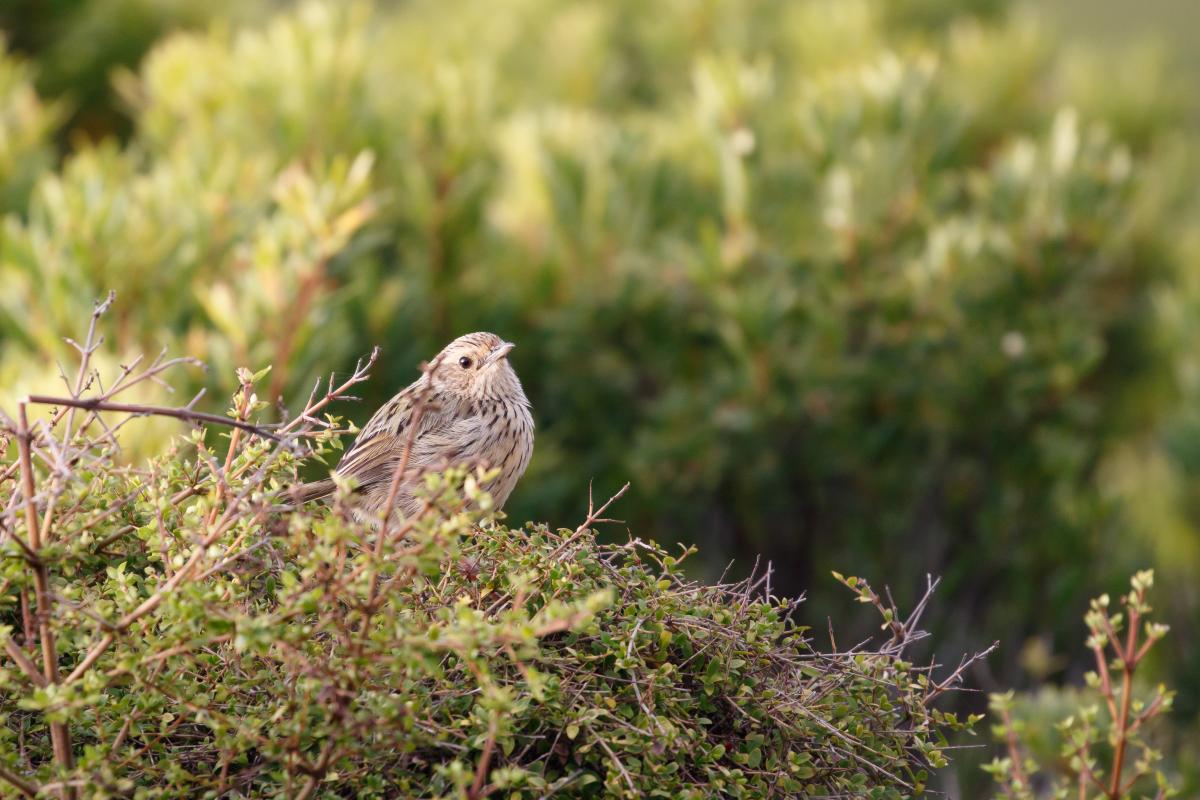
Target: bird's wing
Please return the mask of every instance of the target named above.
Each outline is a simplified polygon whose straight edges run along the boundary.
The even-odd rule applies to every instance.
[[[408,460],[414,468],[429,463],[420,457],[425,449],[422,444],[430,434],[436,435],[453,424],[454,419],[435,397],[426,397],[424,403],[420,400],[425,384],[420,380],[407,388],[378,410],[363,428],[354,443],[341,460],[337,468],[339,474],[357,479],[360,489],[366,489],[374,484],[391,481],[392,475],[411,437],[413,444]],[[416,430],[412,430],[418,405],[422,412],[415,422]]]
[[[438,469],[444,466],[460,464],[478,458],[482,439],[479,435],[480,419],[477,415],[445,420],[445,424],[428,429],[414,444],[410,459],[415,466]]]

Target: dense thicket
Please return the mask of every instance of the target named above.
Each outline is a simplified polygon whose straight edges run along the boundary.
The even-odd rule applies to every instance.
[[[596,533],[625,490],[603,504],[589,501],[586,517],[576,529],[507,528],[479,488],[489,477],[460,469],[426,477],[421,508],[407,518],[364,524],[347,491],[326,507],[296,508],[283,503],[300,459],[337,453],[330,403],[365,376],[365,367],[339,389],[334,381],[285,424],[266,429],[251,424],[266,409],[247,370],[229,416],[240,421],[223,460],[209,450],[199,429],[157,459],[122,467],[113,433],[130,419],[110,413],[140,383],[165,379],[173,364],[163,360],[110,377],[82,366],[68,396],[32,402],[51,406],[49,419],[30,424],[27,404],[0,416],[0,433],[16,442],[17,455],[0,474],[0,579],[5,600],[0,608],[0,796],[85,797],[423,797],[436,798],[852,796],[898,798],[923,794],[933,770],[947,765],[945,734],[965,726],[933,704],[960,684],[968,659],[951,670],[907,659],[926,601],[905,617],[859,578],[839,578],[884,616],[882,642],[838,646],[831,627],[823,648],[792,619],[797,601],[775,597],[769,568],[742,582],[709,586],[686,580],[680,566],[694,549],[668,550],[631,536],[622,545],[597,544]],[[188,417],[190,410],[133,408]]]
[[[51,354],[66,357],[60,337],[111,286],[123,292],[103,359],[168,344],[214,365],[193,383],[226,392],[233,366],[275,364],[263,396],[302,396],[313,376],[382,343],[382,370],[366,392],[362,415],[414,376],[414,365],[465,329],[496,329],[520,344],[515,356],[540,422],[537,455],[510,508],[515,518],[560,519],[575,507],[583,481],[634,482],[623,513],[639,533],[699,542],[710,574],[735,555],[745,570],[758,552],[774,560],[781,588],[809,590],[815,615],[834,608],[820,577],[839,565],[888,576],[899,598],[911,598],[928,571],[943,574],[953,603],[939,631],[965,651],[986,631],[1009,644],[992,665],[1001,686],[1078,673],[1075,625],[1088,597],[1137,565],[1157,564],[1177,629],[1195,624],[1197,446],[1194,278],[1184,268],[1197,262],[1196,167],[1185,85],[1151,52],[1116,61],[1063,52],[1035,23],[997,3],[735,0],[578,3],[520,0],[504,8],[445,0],[398,5],[308,4],[246,24],[160,38],[135,70],[115,74],[116,92],[131,121],[127,138],[70,146],[57,166],[47,145],[69,107],[39,108],[20,69],[5,61],[0,169],[9,216],[0,243],[0,380],[15,393],[56,380]],[[1178,715],[1189,726],[1200,702],[1198,638],[1177,636],[1154,669],[1182,678]],[[139,433],[143,453],[158,446],[162,427]]]

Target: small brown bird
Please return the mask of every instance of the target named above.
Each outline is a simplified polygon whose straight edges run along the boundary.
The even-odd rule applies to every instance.
[[[357,479],[358,512],[365,518],[377,519],[387,500],[393,477],[411,440],[411,447],[394,508],[409,517],[421,506],[414,493],[426,473],[461,464],[499,469],[498,475],[482,488],[489,492],[497,509],[503,506],[528,465],[533,450],[534,428],[529,402],[507,357],[514,345],[491,333],[479,332],[463,335],[443,348],[421,377],[380,408],[362,429],[335,469],[337,475]],[[291,494],[296,501],[303,502],[331,494],[336,486],[331,478],[297,487]]]

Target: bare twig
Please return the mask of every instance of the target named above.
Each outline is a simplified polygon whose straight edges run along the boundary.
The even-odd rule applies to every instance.
[[[601,736],[600,736],[589,726],[587,727],[593,737],[600,745],[612,761],[625,781],[630,790],[636,794],[636,788],[631,777],[621,761]]]
[[[91,317],[85,343],[82,347],[76,346],[80,353],[80,361],[74,385],[71,391],[72,397],[78,399],[83,393],[90,363],[91,356],[104,340],[102,336],[98,342],[95,338],[96,326],[101,316],[108,310],[115,298],[115,292],[110,290],[105,300],[95,303]],[[76,408],[72,408],[68,415],[64,437],[65,442],[71,442]]]
[[[31,439],[25,403],[19,403],[17,436],[22,488],[24,499],[30,549],[39,556],[38,561],[30,565],[34,574],[39,636],[42,648],[43,676],[47,684],[58,684],[59,676],[53,624],[53,613],[48,570],[45,563],[40,559],[42,545],[35,499],[34,474],[30,455]],[[63,722],[51,722],[49,726],[56,760],[63,770],[69,771],[74,768],[74,758],[69,729]],[[75,797],[74,789],[64,786],[60,793],[64,799]]]
[[[614,520],[609,520],[601,517],[610,506],[627,492],[631,484],[627,482],[598,509],[594,509],[589,485],[589,506],[587,518],[576,528],[574,532],[555,549],[548,558],[552,560],[558,558],[589,529],[594,525],[601,522],[618,522]]]
[[[4,649],[30,681],[40,688],[49,685],[37,667],[24,653],[18,645],[10,637],[5,639]]]
[[[999,641],[995,641],[992,645],[981,651],[976,652],[969,656],[964,656],[955,670],[941,682],[931,682],[926,694],[926,702],[932,701],[948,690],[960,685],[963,680],[963,676],[967,669],[976,663],[986,658],[999,647]]]
[[[376,362],[380,353],[380,348],[376,345],[364,363],[361,358],[356,364],[355,370],[347,380],[337,387],[333,386],[333,376],[329,376],[328,389],[320,400],[315,400],[321,381],[318,379],[304,410],[292,420],[279,429],[279,433],[286,433],[307,422],[318,412],[335,400],[343,398],[344,394],[353,386],[369,379],[369,373]]]
[[[468,800],[478,800],[483,796],[482,791],[487,777],[491,759],[495,748],[498,725],[498,717],[494,712],[489,721],[489,727],[486,742],[475,772],[474,779],[467,795]]]
[[[105,411],[120,412],[139,415],[164,416],[192,422],[213,424],[240,429],[268,439],[279,440],[279,436],[268,428],[227,417],[195,411],[185,408],[109,402],[93,398],[70,398],[41,395],[30,395],[26,402],[44,405],[73,407],[94,411]]]
[[[7,769],[0,765],[0,779],[2,779],[14,787],[23,796],[29,798],[35,798],[38,793],[38,789],[31,784],[23,780]]]

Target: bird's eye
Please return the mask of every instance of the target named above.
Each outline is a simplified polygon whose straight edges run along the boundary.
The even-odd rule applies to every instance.
[[[463,369],[469,369],[472,365],[472,359],[464,356],[458,360],[460,365]]]

